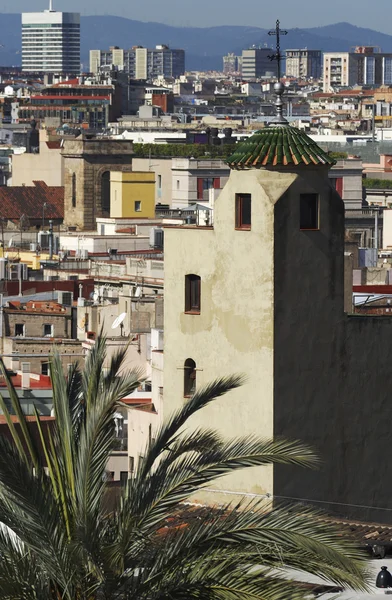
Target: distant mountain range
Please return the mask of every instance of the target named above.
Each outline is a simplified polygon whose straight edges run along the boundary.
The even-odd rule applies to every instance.
[[[183,48],[186,52],[186,68],[206,70],[213,69],[222,69],[222,56],[229,52],[241,53],[242,49],[254,44],[270,45],[273,40],[268,35],[268,29],[242,26],[221,26],[205,28],[187,27],[175,27],[153,22],[142,22],[115,16],[86,16],[81,18],[81,52],[84,68],[88,70],[88,55],[90,49],[106,49],[113,45],[128,49],[134,45],[153,47],[158,44],[167,44],[174,48]],[[369,29],[357,27],[347,23],[338,23],[334,25],[305,29],[290,29],[288,35],[282,38],[282,48],[300,48],[319,49],[323,51],[346,51],[356,45],[371,45],[380,46],[384,52],[392,52],[392,36]],[[21,19],[19,14],[2,13],[0,17],[0,66],[21,65]]]

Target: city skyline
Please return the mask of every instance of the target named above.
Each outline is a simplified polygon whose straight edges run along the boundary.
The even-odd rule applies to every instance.
[[[130,7],[127,0],[114,0],[109,11],[103,0],[85,0],[82,7],[77,0],[70,0],[66,3],[59,0],[54,0],[54,9],[60,11],[78,11],[83,15],[107,15],[119,16],[137,20],[164,23],[168,25],[190,27],[207,27],[223,25],[239,25],[252,27],[269,28],[276,18],[280,18],[286,28],[306,28],[323,26],[345,21],[357,26],[374,29],[387,34],[392,33],[382,17],[383,11],[390,7],[387,0],[379,0],[377,12],[365,11],[365,2],[361,12],[361,2],[357,3],[354,15],[352,9],[352,3],[347,0],[332,0],[327,4],[320,4],[315,15],[314,4],[311,0],[300,0],[294,5],[288,0],[281,0],[278,14],[275,6],[263,6],[256,0],[248,0],[247,10],[240,13],[236,10],[237,4],[232,0],[217,0],[212,4],[207,0],[199,0],[197,12],[189,1],[169,0],[163,4],[155,0]],[[47,10],[49,2],[41,0],[14,0],[11,10],[0,2],[0,12],[12,13]]]

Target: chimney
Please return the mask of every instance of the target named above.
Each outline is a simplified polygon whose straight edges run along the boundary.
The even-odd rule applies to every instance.
[[[22,389],[29,389],[30,387],[30,363],[28,362],[22,362],[21,365],[21,369],[22,373],[21,378],[21,385]]]

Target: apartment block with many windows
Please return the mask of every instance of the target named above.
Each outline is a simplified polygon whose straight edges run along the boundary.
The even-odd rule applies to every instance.
[[[45,72],[79,74],[80,70],[80,14],[60,12],[52,10],[42,12],[22,13],[22,70],[30,72]]]
[[[323,64],[323,88],[324,92],[328,92],[337,87],[349,87],[357,85],[375,86],[380,85],[388,85],[392,84],[392,53],[383,53],[374,47],[360,46],[362,47],[356,47],[354,52],[338,52],[324,53]]]
[[[181,49],[172,49],[165,45],[158,45],[153,49],[148,49],[140,46],[136,46],[131,49],[125,50],[115,46],[109,48],[109,50],[90,50],[90,72],[95,73],[99,72],[100,68],[105,66],[112,65],[128,73],[132,79],[153,79],[161,76],[177,78],[185,73],[185,52]]]

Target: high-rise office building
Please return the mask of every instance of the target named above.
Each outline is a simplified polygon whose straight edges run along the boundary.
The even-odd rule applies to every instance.
[[[109,50],[90,50],[90,73],[96,73],[103,67],[108,65],[113,66],[128,73],[132,79],[153,79],[161,76],[176,78],[184,74],[185,68],[185,52],[181,49],[171,49],[165,45],[158,45],[153,49],[149,49],[137,46],[127,50],[121,49],[116,46],[110,47]]]
[[[355,52],[336,52],[324,53],[323,70],[323,91],[327,92],[336,87],[348,87],[358,85],[392,85],[392,53],[382,53],[378,48],[366,46],[360,46],[355,48]]]
[[[286,76],[301,79],[307,79],[311,78],[318,79],[321,77],[321,73],[322,55],[321,50],[310,50],[306,49],[290,49],[286,50]]]
[[[270,59],[269,57],[275,54],[274,50],[270,48],[257,48],[256,47],[248,49],[242,51],[242,59],[241,74],[243,79],[247,80],[260,78],[277,77],[277,62]]]
[[[49,10],[22,14],[22,71],[35,71],[76,74],[80,73],[80,13],[68,13],[55,11],[50,0]]]

